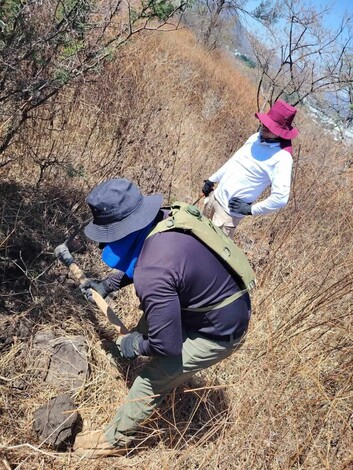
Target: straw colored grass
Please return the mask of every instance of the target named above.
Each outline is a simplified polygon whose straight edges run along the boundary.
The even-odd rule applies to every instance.
[[[353,262],[351,197],[352,177],[349,148],[334,141],[300,110],[297,121],[301,134],[295,143],[293,187],[289,206],[274,216],[244,220],[235,237],[250,258],[257,275],[258,287],[253,296],[253,317],[245,345],[234,356],[194,378],[170,395],[164,407],[141,430],[137,446],[127,457],[85,462],[68,453],[54,453],[32,431],[32,412],[58,392],[38,379],[32,368],[31,353],[33,333],[48,326],[61,335],[84,335],[89,346],[91,375],[84,386],[73,395],[81,416],[95,428],[107,422],[124,398],[129,385],[143,365],[143,358],[130,367],[114,368],[99,345],[102,338],[114,339],[114,329],[92,306],[87,305],[62,266],[52,262],[52,249],[65,239],[72,226],[89,215],[83,199],[91,187],[106,177],[121,176],[133,179],[147,193],[162,191],[166,203],[177,198],[191,202],[198,197],[203,183],[256,129],[254,87],[237,70],[229,57],[205,52],[187,30],[174,33],[146,34],[128,44],[101,74],[61,95],[26,127],[14,149],[18,164],[4,168],[2,185],[0,257],[1,292],[0,421],[1,425],[0,452],[3,464],[18,469],[118,469],[138,468],[145,469],[315,469],[349,470],[353,464],[352,266]],[[99,249],[80,237],[81,248],[75,257],[88,276],[101,277],[108,272],[99,258]],[[132,286],[115,296],[111,305],[129,328],[137,322],[140,314]],[[31,322],[28,335],[18,334],[21,322]]]

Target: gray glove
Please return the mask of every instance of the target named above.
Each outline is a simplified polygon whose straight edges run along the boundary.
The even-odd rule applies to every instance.
[[[122,358],[131,360],[134,359],[140,355],[139,344],[139,340],[143,335],[137,331],[124,335],[122,335],[117,339],[116,344],[118,348],[120,355]]]
[[[54,256],[60,260],[64,265],[68,267],[75,262],[66,244],[64,243],[55,248],[54,252]]]
[[[124,358],[121,354],[120,343],[122,339],[122,335],[121,337],[120,335],[116,341],[112,341],[104,339],[101,342],[101,346],[104,351],[105,351],[108,358],[111,363],[115,366],[119,366],[123,364],[129,364],[136,358],[130,359]]]
[[[247,215],[252,215],[251,208],[252,205],[248,203],[244,202],[241,199],[234,197],[229,200],[229,201],[228,205],[231,210],[237,213]]]
[[[115,290],[106,279],[102,280],[92,279],[88,279],[79,287],[86,300],[95,303],[93,299],[92,293],[92,289],[93,289],[100,294],[102,298],[106,298],[108,294],[109,294]]]

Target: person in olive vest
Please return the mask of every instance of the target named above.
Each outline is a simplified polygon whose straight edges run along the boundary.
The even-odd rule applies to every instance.
[[[279,99],[266,114],[257,113],[255,115],[261,122],[260,131],[252,135],[240,149],[218,170],[205,181],[202,191],[205,196],[204,214],[218,227],[222,229],[229,237],[233,238],[236,228],[245,216],[257,216],[266,215],[277,211],[286,205],[289,199],[292,167],[292,147],[291,140],[298,135],[298,130],[291,125],[296,113],[296,108]],[[268,186],[272,186],[270,196],[261,201],[256,201]]]
[[[140,425],[148,419],[161,404],[167,394],[197,372],[209,367],[230,356],[243,344],[250,317],[250,300],[247,291],[229,304],[216,308],[218,304],[241,290],[233,271],[212,251],[190,233],[174,230],[158,232],[148,236],[157,223],[168,217],[168,211],[161,208],[162,196],[158,194],[143,196],[137,186],[122,177],[103,182],[93,189],[87,197],[87,202],[92,210],[93,220],[84,228],[87,237],[103,246],[102,258],[113,270],[111,275],[102,280],[89,280],[82,288],[88,299],[94,289],[104,297],[123,286],[133,283],[143,311],[143,315],[137,326],[128,334],[119,336],[111,350],[116,359],[134,360],[140,356],[146,356],[150,358],[134,382],[125,400],[118,408],[115,415],[102,429],[85,431],[77,435],[73,449],[78,455],[90,458],[119,455],[131,447]],[[206,307],[202,313],[189,311],[184,309]]]

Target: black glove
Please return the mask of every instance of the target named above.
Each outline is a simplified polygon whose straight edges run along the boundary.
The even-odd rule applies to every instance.
[[[108,294],[109,294],[115,290],[110,284],[107,279],[102,280],[92,279],[87,279],[80,287],[80,289],[86,299],[87,300],[93,303],[95,303],[93,299],[92,292],[92,288],[102,296],[102,298],[106,298]]]
[[[248,203],[244,202],[241,199],[234,197],[229,200],[229,204],[228,205],[231,210],[237,213],[243,214],[246,215],[252,215],[251,209],[252,205]]]
[[[205,183],[202,189],[202,191],[206,198],[207,197],[208,197],[210,193],[214,190],[214,182],[213,182],[209,180],[204,180],[204,184]]]
[[[134,359],[140,355],[139,344],[139,340],[143,335],[137,331],[124,335],[120,336],[116,342],[119,351],[122,358],[131,360]]]

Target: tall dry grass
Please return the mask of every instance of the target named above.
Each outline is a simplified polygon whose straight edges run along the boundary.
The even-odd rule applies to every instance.
[[[84,387],[73,394],[81,415],[95,428],[106,422],[124,398],[127,388],[142,365],[143,359],[132,367],[113,368],[99,346],[101,338],[113,339],[115,331],[83,299],[66,276],[65,268],[52,263],[52,249],[65,238],[70,226],[89,215],[83,201],[88,189],[106,177],[121,176],[133,179],[146,193],[161,191],[167,202],[177,198],[192,201],[198,197],[203,181],[235,151],[256,128],[254,87],[235,68],[229,57],[205,52],[187,30],[174,33],[144,34],[125,47],[105,71],[63,94],[28,125],[12,152],[17,152],[17,164],[3,170],[1,189],[1,320],[0,398],[3,462],[13,468],[80,469],[88,465],[68,453],[52,453],[32,432],[32,412],[57,392],[36,378],[30,356],[33,333],[47,326],[64,335],[84,334],[89,344],[92,375]],[[351,200],[352,172],[349,149],[332,138],[300,110],[297,121],[301,133],[295,144],[292,196],[288,207],[276,215],[244,221],[235,236],[255,267],[259,286],[253,296],[253,317],[245,346],[231,358],[201,374],[173,393],[159,414],[142,428],[136,448],[128,457],[89,462],[90,469],[116,469],[138,467],[145,469],[348,469],[353,467],[352,305],[352,223]],[[112,305],[128,327],[133,326],[140,315],[132,287],[116,295]],[[82,239],[77,261],[89,275],[100,277],[107,270],[99,260],[98,249]]]

